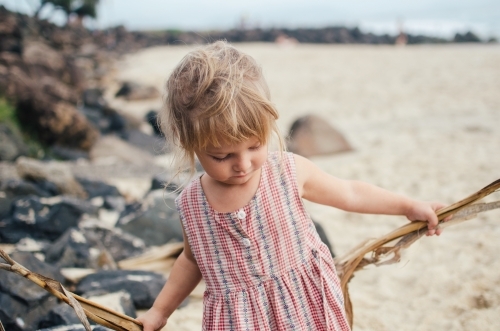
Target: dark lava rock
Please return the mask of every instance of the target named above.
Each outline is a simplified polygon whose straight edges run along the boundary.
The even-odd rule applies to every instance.
[[[36,327],[39,323],[57,303],[57,298],[50,296],[37,301],[31,305],[16,298],[8,295],[0,291],[0,318],[6,330],[11,331],[33,331],[37,329]]]
[[[114,229],[98,228],[88,228],[82,230],[85,236],[92,247],[104,247],[111,255],[113,259],[117,262],[124,259],[142,254],[147,248],[143,240],[133,235],[126,233],[119,229],[113,228]]]
[[[0,220],[8,216],[11,210],[11,205],[13,201],[19,198],[28,196],[33,195],[41,197],[49,197],[53,195],[53,192],[49,191],[49,187],[45,187],[45,183],[35,183],[33,182],[15,179],[8,179],[0,182],[0,192],[2,193],[0,196]]]
[[[10,217],[1,221],[2,230],[0,233],[0,239],[5,242],[10,243],[15,243],[25,237],[31,237],[37,239],[45,239],[51,241],[55,240],[70,228],[77,226],[83,214],[96,215],[97,209],[88,202],[83,200],[62,196],[47,198],[41,198],[34,196],[27,197],[18,199],[13,203]]]
[[[87,107],[83,107],[78,110],[94,125],[94,126],[98,128],[101,133],[105,134],[115,132],[119,132],[124,129],[127,125],[127,120],[115,110],[107,106],[103,108]]]
[[[97,268],[97,260],[98,256],[92,256],[91,251],[90,251],[92,247],[82,232],[75,228],[69,229],[51,245],[45,250],[46,261],[60,268]]]
[[[51,153],[58,158],[62,160],[71,160],[75,161],[81,159],[88,159],[90,154],[86,151],[74,148],[70,148],[62,146],[56,145],[51,147]]]
[[[152,86],[145,86],[137,83],[129,82],[124,82],[118,91],[115,95],[115,97],[124,97],[127,101],[137,100],[141,100],[152,99],[160,97],[160,94],[156,88]]]
[[[162,137],[164,136],[163,132],[162,132],[158,122],[158,113],[157,111],[151,110],[145,116],[146,121],[150,124],[153,129],[154,134],[157,136]]]
[[[132,145],[140,148],[143,150],[148,152],[153,155],[159,155],[168,152],[164,139],[157,136],[152,136],[145,133],[139,130],[128,130],[121,133],[121,138],[126,141]]]
[[[117,188],[102,181],[94,180],[83,178],[76,177],[76,179],[81,185],[84,189],[88,195],[89,199],[100,196],[121,196],[121,195]]]
[[[26,305],[19,300],[12,297],[0,291],[0,320],[6,330],[22,331],[26,325],[25,321],[21,317],[23,317],[27,310]]]
[[[39,322],[57,303],[57,299],[46,291],[28,280],[16,274],[9,272],[0,269],[0,319],[7,330],[35,330]],[[56,268],[39,260],[30,253],[20,252],[15,252],[10,255],[14,260],[33,272],[39,273],[63,283],[64,278]]]
[[[48,328],[56,326],[67,326],[75,324],[79,324],[81,323],[73,308],[66,304],[59,304],[51,309],[47,315],[40,321],[38,325],[38,329]]]
[[[155,299],[164,285],[166,281],[163,275],[153,272],[134,270],[115,270],[113,271],[101,271],[83,278],[77,286],[76,292],[83,295],[88,296],[124,291],[130,293],[133,302],[136,309],[146,309],[151,307]]]
[[[94,108],[102,108],[106,106],[107,104],[103,96],[103,91],[100,89],[94,88],[90,88],[92,89],[86,89],[83,93],[82,99],[84,106]]]
[[[125,209],[126,205],[126,201],[124,197],[120,196],[104,196],[104,198],[103,207],[110,210],[114,210],[120,213],[122,213]]]
[[[177,184],[172,182],[171,181],[171,176],[165,172],[163,172],[153,176],[150,191],[162,189],[160,190],[165,190],[169,192],[175,192],[179,188]]]
[[[319,236],[322,241],[328,248],[333,258],[335,257],[335,255],[331,244],[329,240],[323,227],[318,223],[314,221],[313,220],[314,225]]]
[[[0,291],[27,303],[34,302],[47,297],[51,295],[48,292],[44,290],[30,281],[16,274],[0,269]],[[28,252],[15,252],[10,254],[11,258],[31,271],[41,274],[60,282],[64,282],[65,279],[60,272],[59,269],[47,263],[41,261],[32,254]]]
[[[179,242],[183,241],[183,235],[178,213],[175,204],[174,197],[169,197],[161,190],[154,190],[145,199],[143,204],[135,204],[130,206],[122,215],[117,223],[117,227],[144,240],[149,245],[162,245],[171,241],[175,241]]]
[[[22,155],[27,155],[28,149],[23,140],[20,134],[7,125],[0,123],[0,161],[14,161],[18,157]]]

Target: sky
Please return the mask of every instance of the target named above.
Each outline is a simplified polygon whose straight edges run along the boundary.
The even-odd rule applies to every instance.
[[[173,29],[198,30],[225,29],[237,27],[244,21],[247,27],[286,27],[290,28],[303,27],[320,27],[336,25],[357,26],[366,32],[385,33],[396,34],[400,25],[409,33],[430,35],[450,38],[457,32],[463,33],[470,30],[484,38],[500,37],[500,0],[346,0],[168,0],[100,0],[97,20],[90,20],[85,23],[89,28],[105,28],[118,25],[124,25],[130,30],[150,30]],[[12,10],[28,13],[32,13],[39,0],[0,0],[1,4]],[[56,22],[62,23],[64,19],[62,14],[47,7],[42,16],[49,17]]]

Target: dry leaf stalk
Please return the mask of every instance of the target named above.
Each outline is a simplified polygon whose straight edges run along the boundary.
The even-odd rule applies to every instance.
[[[114,311],[108,308],[86,299],[66,290],[59,282],[36,273],[30,271],[26,268],[13,260],[7,253],[0,249],[0,256],[8,263],[0,263],[0,268],[17,274],[26,278],[39,286],[69,305],[74,309],[86,330],[90,331],[90,326],[88,322],[87,317],[93,321],[108,328],[119,331],[142,331],[142,325],[131,317]]]
[[[379,238],[372,240],[367,240],[350,251],[342,257],[335,259],[336,268],[341,282],[341,286],[344,296],[346,313],[352,329],[353,323],[353,311],[348,290],[348,283],[351,279],[354,273],[369,264],[379,265],[388,264],[399,262],[401,249],[408,247],[425,234],[427,230],[427,222],[416,221],[403,226]],[[438,211],[439,227],[443,228],[452,225],[457,224],[474,217],[478,213],[497,208],[500,208],[500,200],[492,203],[474,204],[473,203],[483,198],[500,189],[500,179],[499,179],[475,193],[460,201]],[[445,222],[443,220],[452,215],[451,219]],[[395,242],[392,246],[385,246],[387,244]],[[366,257],[367,254],[372,256]],[[387,258],[392,255],[391,259]]]

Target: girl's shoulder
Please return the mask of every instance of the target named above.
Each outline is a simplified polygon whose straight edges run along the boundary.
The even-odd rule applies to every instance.
[[[279,166],[284,165],[295,164],[294,154],[292,152],[284,151],[272,151],[268,153],[268,162],[269,164]]]
[[[289,178],[296,179],[297,172],[296,167],[295,154],[287,151],[274,151],[269,153],[268,158],[268,166],[271,171],[276,176],[283,178]]]
[[[178,208],[184,205],[190,201],[197,200],[196,197],[198,196],[200,184],[200,177],[197,176],[188,183],[182,190],[176,198],[175,200]]]

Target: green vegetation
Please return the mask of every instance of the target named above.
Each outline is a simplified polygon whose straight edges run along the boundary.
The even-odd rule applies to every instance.
[[[18,120],[14,106],[5,98],[0,96],[0,124],[3,124],[7,126],[11,129],[13,133],[20,137],[23,141],[27,148],[27,152],[29,157],[38,158],[42,158],[47,154],[47,150],[32,133],[27,132],[22,130],[21,126]]]
[[[0,96],[0,123],[2,123],[8,125],[12,128],[19,128],[19,124],[16,116],[14,107],[4,98]]]

